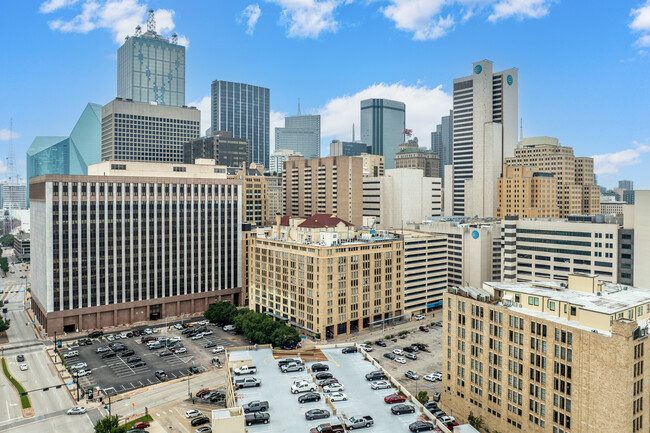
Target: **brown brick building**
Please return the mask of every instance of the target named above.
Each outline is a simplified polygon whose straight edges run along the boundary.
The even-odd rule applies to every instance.
[[[498,180],[497,188],[498,204],[495,210],[495,218],[502,219],[508,216],[516,216],[522,218],[559,218],[559,209],[557,196],[558,192],[557,180],[552,173],[540,172],[526,166],[510,166],[504,165],[502,175]]]

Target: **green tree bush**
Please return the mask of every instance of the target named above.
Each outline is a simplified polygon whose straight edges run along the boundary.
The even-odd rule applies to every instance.
[[[429,400],[428,393],[427,391],[419,391],[416,397],[417,400],[422,404],[426,403]]]

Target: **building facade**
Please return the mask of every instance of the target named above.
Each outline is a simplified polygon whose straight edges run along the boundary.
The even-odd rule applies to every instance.
[[[229,167],[240,167],[250,161],[249,150],[249,143],[247,139],[233,138],[229,132],[223,131],[218,131],[209,136],[196,138],[183,144],[183,162],[186,164],[193,164],[196,159],[213,159],[217,165],[221,165]]]
[[[102,108],[101,145],[101,161],[111,160],[174,163],[183,163],[185,143],[200,136],[200,111],[193,107],[178,107],[137,103],[116,98]]]
[[[557,180],[552,173],[540,172],[526,166],[510,166],[504,165],[502,175],[498,180],[498,200],[494,218],[502,219],[508,216],[516,216],[522,218],[559,218],[560,214],[557,195],[558,191]]]
[[[401,144],[399,147],[399,151],[395,157],[395,168],[410,168],[422,170],[425,177],[434,177],[439,178],[439,157],[431,151],[424,148],[419,148],[417,138],[413,140],[410,140],[406,143]]]
[[[492,62],[484,60],[473,64],[473,73],[469,76],[453,80],[453,168],[445,172],[445,214],[449,216],[468,216],[491,217],[497,205],[497,181],[501,174],[504,158],[512,156],[517,142],[518,104],[518,70],[514,68],[494,73]]]
[[[368,147],[365,143],[361,142],[349,142],[338,140],[332,140],[330,144],[330,151],[329,156],[358,156],[362,154],[367,152]]]
[[[439,158],[439,175],[443,180],[443,187],[444,185],[444,167],[447,165],[453,165],[453,110],[450,109],[449,116],[442,116],[440,124],[436,125],[436,131],[431,133],[431,149]]]
[[[320,115],[299,115],[297,116],[289,116],[285,117],[285,127],[281,127],[275,128],[275,150],[282,149],[291,150],[300,154],[307,158],[319,158],[321,154],[320,149],[321,127],[321,119]]]
[[[249,139],[251,161],[269,168],[270,138],[270,89],[246,84],[216,80],[212,82],[211,89],[212,131],[228,131],[235,137]]]
[[[382,155],[378,155],[363,153],[357,157],[362,160],[363,170],[363,177],[372,177],[383,176],[385,171],[384,162],[384,158]]]
[[[282,175],[276,175],[268,172],[264,174],[267,183],[268,199],[268,211],[269,213],[267,221],[274,222],[277,215],[283,215],[283,209],[284,201],[282,181]]]
[[[403,244],[399,238],[385,234],[357,233],[349,223],[332,215],[319,214],[308,218],[283,217],[266,237],[259,235],[251,241],[249,276],[249,304],[251,309],[282,319],[306,334],[323,338],[330,338],[365,329],[373,329],[403,318],[404,306],[402,278]]]
[[[245,165],[240,168],[229,167],[227,171],[229,179],[239,179],[242,183],[242,221],[250,224],[254,226],[261,226],[267,224],[269,211],[269,204],[267,180],[263,173],[263,166],[253,163],[246,167]]]
[[[624,209],[629,206],[627,202],[623,201],[612,200],[600,201],[600,210],[599,214],[604,215],[621,215],[624,213]]]
[[[302,216],[311,216],[317,214],[333,214],[346,221],[350,222],[356,226],[360,226],[362,222],[363,202],[362,159],[355,157],[330,157],[311,159],[305,159],[301,157],[291,157],[285,164],[285,169],[283,173],[284,215],[297,217]]]
[[[107,161],[89,167],[88,176],[45,175],[31,180],[32,218],[31,236],[35,252],[31,267],[32,285],[32,306],[36,319],[48,334],[84,330],[203,312],[209,304],[219,300],[227,300],[239,306],[241,289],[241,212],[242,190],[240,181],[226,179],[225,174],[215,173],[213,165],[184,165]]]
[[[387,169],[394,168],[394,160],[400,144],[404,142],[405,120],[405,104],[401,102],[387,99],[368,99],[361,101],[361,141],[368,146],[368,153],[384,156],[385,165]]]
[[[27,197],[27,185],[23,183],[2,182],[0,185],[0,207],[3,209],[15,210],[26,209],[28,208]]]
[[[31,253],[30,242],[30,233],[26,233],[21,231],[14,238],[14,242],[13,246],[14,254],[18,262],[19,261],[26,262],[30,262]]]
[[[447,290],[447,239],[446,235],[420,232],[411,230],[399,230],[399,234],[404,243],[404,305],[407,316],[412,315],[424,314],[439,309],[443,306],[442,299]]]
[[[300,152],[296,152],[292,150],[288,149],[280,149],[275,151],[270,157],[270,164],[269,171],[272,173],[276,173],[279,175],[281,175],[284,169],[284,162],[288,160],[292,156],[303,156]]]

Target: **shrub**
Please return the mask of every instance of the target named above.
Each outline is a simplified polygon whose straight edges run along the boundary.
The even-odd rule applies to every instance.
[[[408,334],[410,332],[407,330],[403,330],[399,332],[398,335],[403,336]]]
[[[428,393],[427,391],[419,391],[416,397],[417,400],[422,404],[426,403],[429,400]]]
[[[3,372],[6,378],[11,382],[14,387],[18,392],[20,396],[21,404],[23,409],[31,408],[31,404],[26,392],[22,385],[15,379],[13,378],[8,369],[5,359],[3,357],[2,362],[2,366]]]

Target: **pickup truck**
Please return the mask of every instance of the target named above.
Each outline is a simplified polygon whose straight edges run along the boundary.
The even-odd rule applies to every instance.
[[[257,378],[253,377],[248,377],[250,378],[238,379],[234,380],[235,389],[238,389],[250,387],[259,387],[261,384],[261,380]]]
[[[345,432],[343,424],[335,424],[333,425],[329,423],[323,423],[325,424],[321,424],[314,428],[310,428],[310,433],[341,433]]]
[[[281,370],[283,373],[292,372],[302,371],[304,370],[304,366],[303,364],[293,363],[289,363],[281,366]]]
[[[374,419],[370,416],[364,416],[362,417],[351,417],[345,420],[345,428],[348,430],[352,430],[356,428],[371,427],[374,423]]]
[[[251,426],[249,425],[261,423],[267,424],[269,422],[270,418],[270,417],[269,413],[263,412],[257,412],[255,413],[245,415],[245,417],[246,425]]]
[[[263,401],[255,400],[241,406],[243,407],[244,413],[258,412],[263,411],[268,411],[269,407],[269,405],[268,401]]]
[[[302,381],[298,381],[291,386],[291,392],[294,394],[305,392],[316,391],[318,387],[315,383],[311,382]]]
[[[241,366],[243,367],[237,368],[233,372],[237,375],[253,374],[257,372],[257,368],[254,366]]]

